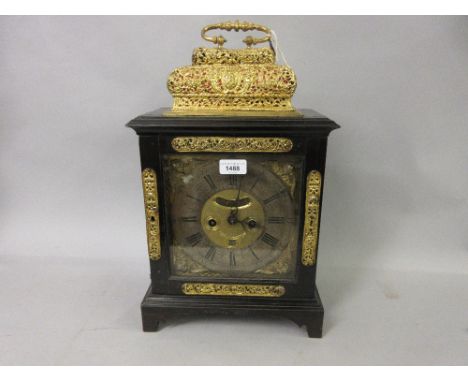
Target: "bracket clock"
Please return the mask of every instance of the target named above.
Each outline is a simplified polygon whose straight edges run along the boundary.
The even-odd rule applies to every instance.
[[[284,317],[306,327],[310,337],[321,337],[324,312],[316,286],[317,254],[328,133],[339,126],[328,118],[308,109],[296,110],[290,101],[296,87],[296,76],[290,67],[276,64],[276,54],[272,47],[270,29],[261,25],[237,21],[210,25],[202,29],[202,38],[218,45],[213,48],[198,48],[193,52],[192,65],[175,69],[169,76],[168,88],[173,97],[172,109],[159,109],[131,120],[127,125],[135,130],[139,138],[149,260],[151,271],[151,284],[141,304],[143,331],[156,331],[160,322],[186,316],[203,316],[217,314],[243,316],[273,316]],[[207,35],[214,29],[264,32],[261,37],[248,36],[243,40],[248,46],[243,49],[226,49],[224,37]],[[270,47],[258,48],[252,47],[263,42],[270,43]]]

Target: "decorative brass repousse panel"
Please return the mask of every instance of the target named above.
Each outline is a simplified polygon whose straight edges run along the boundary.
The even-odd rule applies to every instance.
[[[280,285],[265,285],[243,284],[228,284],[206,283],[184,283],[182,286],[182,292],[187,295],[211,295],[234,296],[257,297],[281,297],[285,292],[285,288]]]
[[[142,173],[142,178],[144,195],[144,199],[146,219],[147,238],[149,257],[152,260],[159,260],[161,256],[160,238],[159,215],[157,183],[157,178],[156,173],[153,169],[147,168]]]
[[[254,49],[248,48],[240,49],[208,48],[201,47],[194,50],[192,56],[192,65],[208,65],[219,64],[226,65],[249,64],[275,64],[275,52],[269,48],[258,48]]]
[[[306,188],[305,217],[304,220],[303,243],[302,254],[302,264],[306,266],[311,266],[315,264],[316,258],[318,238],[319,215],[321,191],[321,176],[320,172],[314,170],[307,175]]]
[[[273,65],[255,65],[242,64],[238,65],[222,65],[188,66],[178,68],[173,71],[169,77],[167,85],[170,92],[175,96],[190,95],[206,96],[213,95],[221,96],[236,95],[240,97],[250,97],[261,96],[290,98],[293,94],[297,86],[295,74],[289,67]],[[262,81],[259,81],[257,77],[261,75]]]
[[[293,148],[293,144],[291,140],[287,138],[279,138],[275,137],[271,138],[232,137],[175,137],[171,142],[173,150],[180,152],[289,152]]]
[[[268,112],[274,114],[278,112],[287,112],[298,115],[290,100],[297,86],[296,76],[290,67],[271,64],[256,64],[218,65],[199,65],[187,66],[175,69],[168,78],[167,87],[174,99],[172,113],[188,114],[202,112],[209,114],[223,114],[242,111],[247,112]]]

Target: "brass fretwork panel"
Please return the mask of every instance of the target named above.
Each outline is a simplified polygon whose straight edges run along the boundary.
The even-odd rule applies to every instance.
[[[321,191],[321,176],[320,172],[314,170],[308,174],[306,184],[306,196],[305,213],[303,237],[302,262],[304,266],[311,266],[315,264],[316,258],[318,239],[319,214]]]
[[[287,138],[271,137],[273,138],[251,137],[232,137],[200,136],[198,137],[177,137],[172,140],[171,145],[174,150],[180,152],[288,152],[292,150],[293,144],[291,140]]]
[[[208,295],[231,296],[256,297],[279,297],[285,294],[285,288],[280,285],[266,285],[244,284],[228,284],[206,283],[184,283],[182,286],[182,292],[187,295]]]
[[[144,200],[146,217],[147,239],[149,256],[150,260],[159,260],[161,256],[160,239],[159,214],[157,183],[157,179],[156,172],[152,169],[148,168],[143,171],[142,176],[144,196]]]

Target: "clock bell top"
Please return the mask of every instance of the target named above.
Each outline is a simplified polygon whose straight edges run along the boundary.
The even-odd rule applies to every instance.
[[[169,76],[167,83],[168,89],[173,98],[172,109],[164,114],[168,116],[216,115],[227,116],[233,115],[292,116],[302,116],[293,106],[291,100],[297,85],[296,75],[290,66],[276,64],[276,54],[271,43],[272,33],[268,27],[258,24],[237,21],[233,22],[229,21],[205,26],[201,32],[202,38],[217,45],[213,48],[199,47],[194,50],[192,56],[192,65],[176,68]],[[242,49],[225,49],[224,44],[228,41],[221,35],[208,37],[207,32],[218,29],[228,31],[256,31],[263,32],[264,36],[257,38],[248,35],[243,41],[247,47]],[[269,43],[269,47],[253,48],[259,43]]]

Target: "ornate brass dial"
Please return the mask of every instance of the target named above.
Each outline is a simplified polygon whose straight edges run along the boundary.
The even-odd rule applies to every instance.
[[[175,253],[182,254],[200,266],[219,275],[239,275],[256,272],[274,262],[285,254],[290,258],[288,250],[293,243],[295,237],[297,216],[291,193],[292,188],[283,180],[283,174],[279,175],[272,171],[273,166],[269,167],[249,160],[247,175],[220,175],[218,160],[202,161],[198,163],[195,159],[186,175],[182,176],[172,200],[171,213]]]

